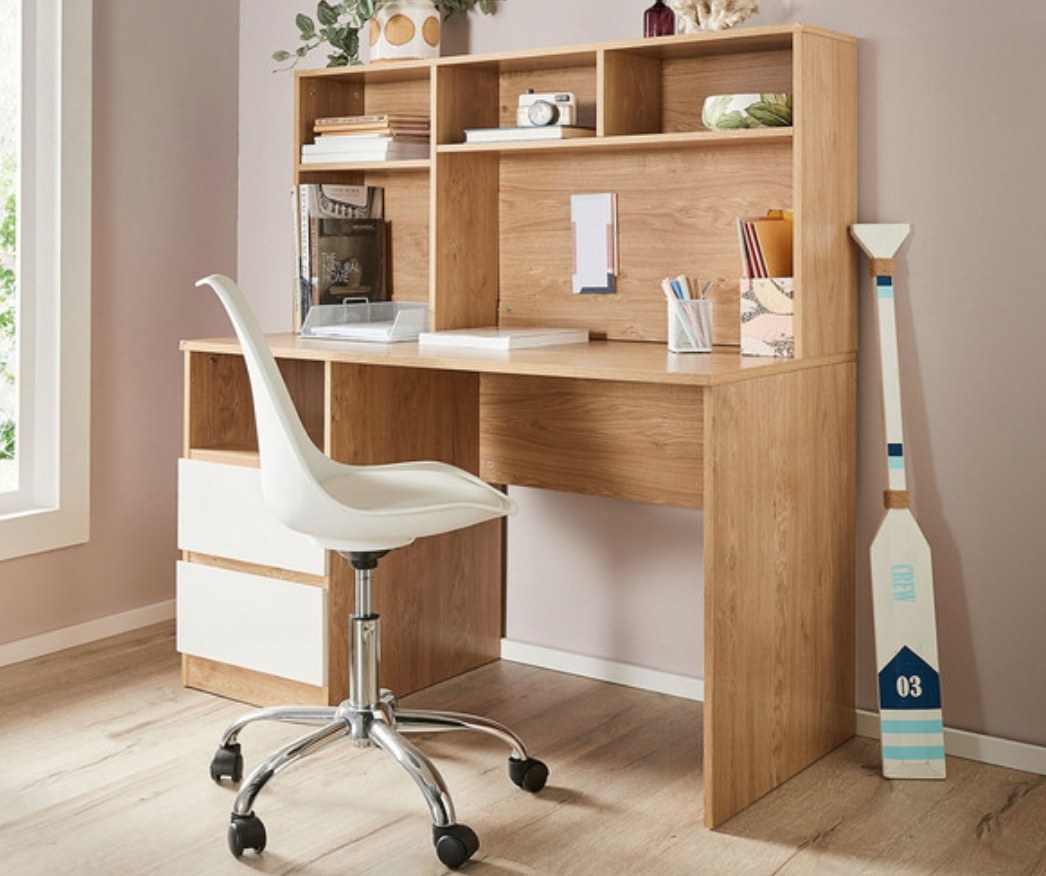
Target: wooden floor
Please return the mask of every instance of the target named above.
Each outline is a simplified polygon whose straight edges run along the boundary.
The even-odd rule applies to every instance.
[[[553,771],[549,786],[536,797],[515,789],[506,776],[505,751],[495,741],[458,733],[421,739],[422,748],[435,757],[451,789],[460,819],[478,831],[482,848],[461,873],[559,876],[739,874],[1046,874],[1046,777],[949,758],[947,782],[888,782],[879,775],[877,742],[856,738],[712,833],[701,826],[701,704],[509,663],[496,663],[408,698],[409,704],[481,712],[511,724]],[[255,807],[268,828],[269,848],[236,861],[227,851],[225,831],[234,791],[211,782],[207,769],[218,735],[243,706],[180,687],[172,625],[163,625],[0,670],[0,873],[21,876],[67,873],[113,876],[236,874],[433,874],[445,872],[433,854],[427,808],[407,775],[377,751],[337,745],[272,780]],[[248,769],[260,756],[301,731],[297,728],[253,725],[241,736]]]

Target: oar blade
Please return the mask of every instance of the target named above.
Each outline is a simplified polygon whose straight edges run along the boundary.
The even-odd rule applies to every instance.
[[[925,779],[945,779],[945,760],[931,550],[909,509],[890,509],[887,513],[871,547],[872,585],[875,620],[883,773],[886,778]]]

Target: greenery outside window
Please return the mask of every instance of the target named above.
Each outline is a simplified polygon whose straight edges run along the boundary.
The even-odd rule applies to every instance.
[[[90,360],[91,25],[93,4],[87,0],[0,0],[0,68],[16,57],[14,66],[0,74],[15,77],[0,102],[0,255],[0,433],[0,560],[87,541],[88,531]]]

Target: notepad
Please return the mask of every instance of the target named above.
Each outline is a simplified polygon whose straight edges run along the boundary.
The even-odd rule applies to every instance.
[[[419,345],[494,350],[507,350],[584,343],[590,338],[586,329],[529,327],[525,328],[509,328],[489,327],[421,333],[418,338]]]

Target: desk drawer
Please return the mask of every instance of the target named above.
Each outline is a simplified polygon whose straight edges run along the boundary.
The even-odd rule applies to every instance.
[[[327,684],[327,593],[322,587],[263,577],[203,564],[181,562],[177,563],[177,651],[318,686]]]
[[[480,383],[480,474],[491,483],[513,484],[700,509],[703,498],[703,449],[704,397],[702,387],[483,374]]]
[[[184,551],[321,576],[327,575],[327,553],[312,540],[285,527],[266,510],[262,497],[260,471],[256,468],[185,459],[179,459],[179,480],[178,547]]]

